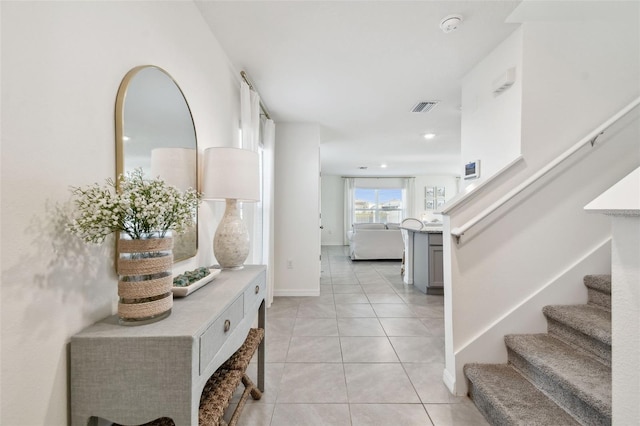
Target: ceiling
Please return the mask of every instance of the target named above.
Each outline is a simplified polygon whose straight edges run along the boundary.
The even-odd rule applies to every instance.
[[[460,152],[461,80],[478,62],[518,27],[504,21],[521,1],[205,1],[195,2],[235,68],[247,72],[277,125],[286,122],[319,123],[321,130],[321,166],[324,175],[374,176],[459,175],[461,170]],[[440,28],[441,19],[450,14],[462,14],[463,22],[456,31],[446,34]],[[410,113],[415,104],[425,100],[438,100],[439,104],[428,113]],[[436,133],[432,140],[423,139],[424,133]]]

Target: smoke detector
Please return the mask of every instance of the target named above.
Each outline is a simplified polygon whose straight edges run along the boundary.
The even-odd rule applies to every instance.
[[[449,15],[442,19],[440,23],[440,27],[444,33],[449,33],[454,31],[458,29],[458,27],[462,24],[463,20],[462,15],[455,14],[453,15]]]

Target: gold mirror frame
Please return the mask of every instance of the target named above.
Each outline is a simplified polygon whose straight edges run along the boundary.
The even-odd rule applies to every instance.
[[[141,166],[147,178],[155,178],[158,174],[169,183],[174,184],[183,190],[182,184],[177,184],[158,172],[151,163],[153,149],[158,154],[163,150],[177,150],[173,152],[164,152],[171,157],[170,175],[179,167],[174,167],[177,163],[176,152],[183,150],[188,160],[184,162],[182,170],[190,171],[193,177],[188,179],[194,189],[198,189],[197,158],[197,137],[192,115],[186,97],[174,79],[162,68],[152,65],[142,65],[131,69],[124,77],[118,90],[115,109],[116,163],[116,177]],[[174,235],[174,263],[197,255],[198,246],[197,216],[196,211],[196,225],[181,235]],[[178,147],[172,146],[172,142],[165,140],[168,135],[175,136],[171,132],[183,130],[182,135],[186,141],[192,132],[192,139]],[[158,83],[169,85],[157,90],[146,93],[137,93],[147,86]],[[181,123],[172,122],[181,115]],[[147,120],[154,120],[150,125],[144,126]],[[185,105],[178,105],[178,98],[182,100]],[[171,98],[174,103],[163,103]],[[129,132],[137,133],[133,137]],[[189,123],[185,122],[188,114]],[[153,131],[162,132],[154,135]],[[175,139],[182,140],[182,136]],[[135,146],[136,141],[141,142]],[[154,162],[160,163],[162,159]],[[160,158],[157,154],[155,158]]]

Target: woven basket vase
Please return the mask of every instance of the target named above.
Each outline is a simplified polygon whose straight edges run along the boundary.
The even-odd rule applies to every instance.
[[[144,324],[165,318],[170,314],[173,303],[172,284],[173,286],[172,269],[173,257],[172,253],[173,241],[171,237],[136,239],[127,239],[121,238],[118,242],[118,255],[117,268],[119,277],[118,288],[119,301],[118,306],[118,314],[121,324],[132,325]]]

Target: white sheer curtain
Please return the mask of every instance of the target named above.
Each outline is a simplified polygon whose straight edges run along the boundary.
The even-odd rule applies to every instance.
[[[269,307],[273,301],[274,285],[274,222],[274,192],[275,148],[275,124],[273,120],[267,119],[264,124],[263,133],[263,195],[262,199],[263,211],[263,215],[262,262],[268,264],[267,273],[267,307]]]
[[[243,81],[241,84],[241,112],[242,148],[257,152],[260,144],[260,98],[257,92],[250,89],[247,83]]]
[[[251,90],[245,82],[241,82],[241,100],[240,104],[241,112],[241,148],[253,151],[259,152],[260,138],[260,99],[258,94]],[[262,241],[263,231],[262,216],[263,198],[264,194],[261,193],[261,201],[257,203],[243,203],[241,213],[245,223],[249,228],[251,236],[252,235],[250,251],[247,259],[247,263],[252,264],[257,264],[262,263]]]
[[[258,93],[250,89],[247,83],[243,81],[241,85],[241,114],[242,148],[258,152],[260,156],[261,174],[261,201],[257,203],[245,203],[242,210],[244,219],[248,225],[252,226],[251,234],[253,235],[249,257],[250,263],[267,265],[267,308],[273,302],[274,272],[273,268],[274,260],[274,217],[273,212],[274,204],[275,123],[269,118],[261,122],[260,98]]]
[[[345,208],[344,221],[344,227],[343,244],[348,246],[349,242],[347,234],[350,231],[355,220],[354,205],[355,178],[344,177],[344,204]]]

